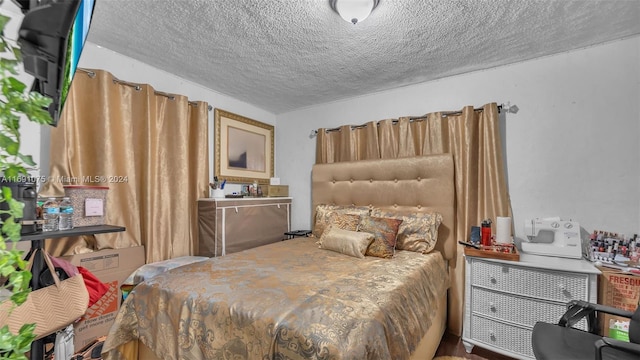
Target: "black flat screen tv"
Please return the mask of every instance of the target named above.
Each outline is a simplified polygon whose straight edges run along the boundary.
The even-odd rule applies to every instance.
[[[21,49],[25,72],[35,77],[32,90],[52,99],[48,110],[53,119],[52,126],[57,125],[69,92],[88,33],[93,15],[96,0],[14,0],[22,9],[24,16],[18,35],[18,43]]]

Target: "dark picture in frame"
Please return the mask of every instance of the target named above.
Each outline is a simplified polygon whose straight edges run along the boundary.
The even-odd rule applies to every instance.
[[[217,177],[232,183],[254,183],[267,184],[274,173],[274,127],[270,125],[216,108],[214,112],[215,142],[215,161],[214,172]]]

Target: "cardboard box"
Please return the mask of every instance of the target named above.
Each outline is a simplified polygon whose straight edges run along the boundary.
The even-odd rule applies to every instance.
[[[288,185],[264,185],[264,196],[271,197],[288,197],[289,193],[288,189]]]
[[[598,278],[598,303],[601,304],[615,307],[624,310],[635,311],[640,301],[640,276],[635,275],[601,267],[602,274]],[[610,324],[611,320],[629,321],[628,319],[607,314],[601,318],[601,330],[603,335],[611,337],[609,333]]]
[[[89,253],[62,257],[75,265],[86,268],[100,280],[109,286],[109,291],[91,307],[87,311],[81,320],[74,325],[75,335],[74,351],[78,351],[96,338],[107,334],[114,320],[119,309],[121,296],[120,286],[128,276],[145,263],[145,254],[143,246],[115,249],[107,249]]]

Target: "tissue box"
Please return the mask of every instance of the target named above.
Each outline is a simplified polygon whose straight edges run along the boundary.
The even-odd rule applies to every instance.
[[[106,222],[104,220],[106,209],[107,194],[109,187],[105,186],[64,185],[65,196],[69,197],[74,207],[73,222],[74,227],[102,225]]]
[[[289,196],[288,185],[264,185],[263,190],[263,195],[269,197],[287,197]]]

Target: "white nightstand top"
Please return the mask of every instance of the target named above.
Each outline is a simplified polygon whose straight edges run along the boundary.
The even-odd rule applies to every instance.
[[[520,261],[512,261],[496,259],[478,258],[498,263],[502,263],[511,265],[516,264],[520,266],[542,269],[559,270],[582,273],[599,274],[602,272],[589,261],[585,259],[574,259],[557,257],[533,255],[520,252]]]

